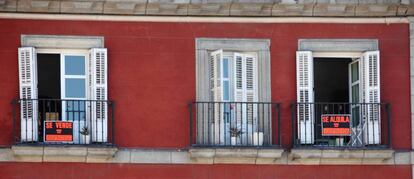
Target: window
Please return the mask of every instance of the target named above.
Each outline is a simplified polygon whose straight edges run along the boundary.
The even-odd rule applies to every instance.
[[[346,146],[359,147],[369,145],[380,145],[384,143],[380,140],[385,138],[381,131],[381,110],[382,106],[380,98],[380,57],[376,40],[326,40],[304,40],[300,47],[308,50],[298,51],[296,56],[297,88],[297,131],[298,145],[311,144],[321,146]],[[350,120],[349,127],[349,134],[337,134],[324,135],[321,119],[323,115],[342,115],[349,116]],[[336,69],[332,72],[323,74],[326,69]],[[325,76],[331,76],[328,80],[320,80]],[[325,83],[335,84],[330,86]],[[322,93],[321,86],[324,88]],[[325,66],[321,66],[324,62]]]
[[[107,106],[107,50],[102,45],[100,38],[96,37],[54,36],[34,36],[22,35],[22,43],[25,47],[19,48],[19,69],[21,120],[20,133],[20,138],[21,142],[58,142],[63,143],[86,144],[93,142],[107,142],[107,125],[108,121]],[[58,140],[59,136],[48,137],[45,122],[59,122],[61,121],[72,123],[72,133],[68,141]]]
[[[255,53],[241,52],[233,52],[225,51],[221,50],[214,51],[209,54],[211,54],[210,69],[209,69],[211,77],[210,76],[211,90],[211,98],[218,102],[258,102],[257,73],[257,56]]]
[[[272,137],[271,121],[270,72],[269,40],[255,39],[210,39],[202,38],[197,40],[197,99],[196,103],[197,113],[197,120],[196,145],[233,146],[254,146],[271,145]]]

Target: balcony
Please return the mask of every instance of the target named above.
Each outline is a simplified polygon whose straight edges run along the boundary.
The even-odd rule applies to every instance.
[[[280,107],[279,103],[269,102],[194,102],[189,105],[190,117],[190,143],[192,147],[202,147],[223,148],[227,147],[240,148],[254,148],[275,147],[280,146],[281,142],[280,127]]]
[[[77,100],[55,99],[15,99],[13,102],[13,141],[15,145],[73,145],[106,146],[113,146],[115,142],[114,124],[115,120],[114,116],[115,106],[112,101],[92,100]]]
[[[386,103],[295,103],[291,105],[292,117],[292,132],[294,148],[320,148],[341,149],[345,148],[368,149],[386,149],[391,147],[391,122],[390,104]]]

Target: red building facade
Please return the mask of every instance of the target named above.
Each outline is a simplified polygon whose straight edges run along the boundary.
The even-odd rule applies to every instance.
[[[169,17],[119,18],[95,19],[87,15],[67,18],[63,15],[54,19],[28,14],[14,17],[3,16],[0,20],[0,111],[2,124],[0,139],[2,160],[0,174],[3,178],[39,178],[44,177],[73,178],[83,177],[92,178],[275,178],[408,178],[412,176],[411,158],[412,134],[411,120],[410,61],[410,21],[405,18],[386,18],[340,19],[309,18],[305,19],[285,18],[265,20],[259,18],[247,19],[238,17],[220,22],[220,17],[176,19]],[[24,100],[14,105],[11,100],[21,98],[21,80],[19,76],[18,49],[34,43],[37,53],[37,60],[44,59],[39,54],[50,54],[54,50],[62,54],[74,52],[60,52],[67,43],[58,39],[72,36],[76,41],[83,37],[100,37],[103,45],[96,48],[106,49],[107,99],[113,102],[101,110],[107,112],[106,122],[89,123],[99,127],[90,129],[91,137],[87,143],[45,143],[46,137],[41,137],[42,133],[22,133],[22,115]],[[377,51],[380,56],[376,70],[367,71],[379,74],[380,101],[351,101],[351,84],[352,72],[345,74],[327,72],[321,75],[337,80],[347,79],[346,95],[338,96],[350,99],[342,102],[357,103],[361,111],[366,110],[369,115],[375,116],[374,104],[362,106],[366,103],[383,103],[389,106],[378,106],[379,128],[366,126],[365,139],[360,140],[361,145],[351,145],[353,137],[339,139],[319,136],[317,120],[309,117],[312,133],[299,124],[308,125],[306,117],[301,122],[301,115],[319,115],[316,97],[309,101],[300,101],[298,63],[299,51],[312,51],[314,76],[318,73],[316,62],[341,58],[349,60],[340,68],[351,69],[350,62],[357,60],[366,51]],[[266,58],[260,55],[261,51],[235,50],[223,45],[216,48],[223,51],[222,59],[228,54],[244,53],[247,65],[249,52],[257,52],[253,59],[260,60],[269,59],[268,63],[257,62],[256,73],[265,75],[257,77],[257,102],[274,102],[278,107],[268,111],[263,107],[252,105],[253,112],[246,114],[245,124],[241,118],[239,129],[242,133],[235,143],[230,142],[230,133],[213,131],[210,139],[210,130],[200,126],[200,116],[209,115],[199,113],[204,108],[192,103],[202,101],[202,73],[199,69],[201,42],[211,39],[227,44],[235,40],[248,47],[251,40],[265,41],[268,49]],[[213,120],[211,128],[227,131],[235,128],[228,129],[214,117],[208,118]],[[344,112],[338,106],[333,114],[351,114],[353,104],[346,104]],[[254,133],[247,130],[263,126],[270,128],[272,132]],[[315,106],[303,106],[315,110],[309,113],[301,111],[303,103],[315,102]],[[364,49],[367,42],[373,42],[373,49],[355,52],[354,47]],[[322,45],[311,44],[342,44],[344,51]],[[249,114],[256,117],[254,113],[258,113],[259,122],[249,122]],[[243,104],[233,103],[231,109],[239,107],[249,112],[249,106],[242,108]],[[88,69],[85,74],[75,78],[90,81]],[[207,106],[226,111],[226,103],[219,109],[215,103]],[[74,123],[74,131],[81,129],[84,123]],[[67,110],[76,108],[74,102],[71,107],[65,107],[67,116],[72,114]],[[319,71],[337,66],[319,66]],[[102,133],[102,138],[93,136],[93,132]],[[222,100],[226,97],[223,85],[221,93]],[[99,106],[92,113],[99,117]],[[208,102],[216,101],[214,93]],[[325,104],[339,103],[332,99]],[[65,89],[71,91],[68,80]],[[60,80],[76,79],[68,76]],[[50,44],[47,38],[56,40]],[[210,115],[226,115],[214,112]],[[96,93],[87,91],[86,96]],[[39,100],[38,107],[45,105]],[[75,45],[72,50],[82,48]],[[228,101],[247,102],[234,99]],[[328,50],[314,50],[320,47]],[[31,138],[26,134],[37,135]],[[209,54],[213,51],[206,47]],[[228,114],[237,116],[237,112]],[[66,73],[71,69],[65,67]],[[222,83],[226,80],[223,74]]]

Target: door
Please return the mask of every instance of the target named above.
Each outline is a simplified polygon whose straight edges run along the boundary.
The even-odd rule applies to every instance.
[[[221,117],[222,115],[222,119],[220,124],[221,126],[220,131],[221,141],[222,145],[223,143],[227,145],[231,144],[230,127],[230,123],[232,115],[231,110],[231,105],[229,102],[232,100],[231,95],[231,70],[231,62],[232,58],[228,56],[223,56],[220,67],[221,67],[221,79],[222,92],[221,101],[225,103],[221,103],[220,109],[222,112]]]
[[[363,124],[361,124],[361,102],[362,100],[360,96],[361,92],[361,69],[360,71],[361,65],[361,58],[355,58],[349,65],[349,95],[351,118],[351,138],[349,144],[349,145],[354,146],[361,146],[363,143],[362,134],[363,128]]]
[[[210,75],[211,95],[210,99],[214,101],[211,113],[212,113],[213,119],[208,122],[210,127],[209,131],[213,144],[230,145],[244,145],[252,142],[253,131],[258,130],[257,121],[257,106],[251,103],[245,103],[248,102],[257,102],[258,98],[257,91],[257,72],[256,57],[250,54],[234,53],[230,53],[228,52],[224,54],[222,50],[218,50],[211,53],[210,60]],[[236,142],[231,142],[231,135],[238,134],[236,138]]]
[[[86,120],[86,113],[87,109],[90,104],[86,104],[86,84],[86,56],[82,54],[61,54],[61,85],[62,107],[62,121],[69,121],[73,122],[73,143],[85,143],[81,141],[80,132],[86,128],[87,128],[88,124]]]

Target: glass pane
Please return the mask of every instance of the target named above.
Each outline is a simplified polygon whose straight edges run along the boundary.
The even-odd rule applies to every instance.
[[[360,108],[361,107],[357,106],[353,108],[352,111],[352,126],[354,127],[359,125],[360,119]]]
[[[229,76],[228,71],[229,73],[228,66],[228,60],[229,59],[225,58],[223,60],[223,78],[228,78]]]
[[[229,100],[229,81],[223,81],[223,100]]]
[[[65,74],[68,75],[85,75],[85,57],[83,56],[65,56]]]
[[[350,102],[355,103],[359,103],[359,84],[355,84],[357,85],[353,85],[352,88],[352,101]]]
[[[352,82],[356,82],[355,81],[359,80],[358,70],[359,66],[359,63],[358,62],[351,65],[351,76]]]
[[[66,79],[65,82],[65,96],[68,98],[85,98],[85,79]]]

